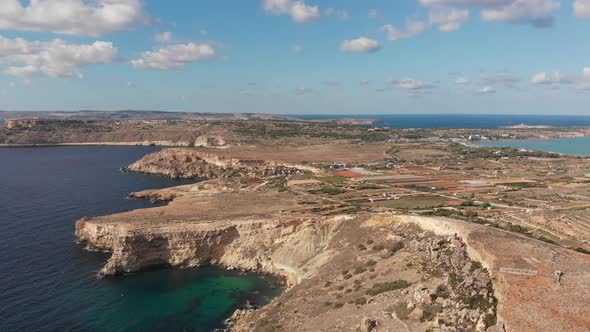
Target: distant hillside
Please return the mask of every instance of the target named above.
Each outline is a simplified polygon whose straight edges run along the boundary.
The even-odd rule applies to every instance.
[[[295,121],[298,119],[288,116],[254,113],[203,113],[181,112],[151,111],[141,111],[131,110],[109,111],[81,110],[83,111],[65,112],[18,112],[0,111],[0,120],[13,119],[28,119],[32,118],[45,119],[84,120],[111,120],[118,119],[141,120],[185,120],[234,121],[257,120],[282,121]]]

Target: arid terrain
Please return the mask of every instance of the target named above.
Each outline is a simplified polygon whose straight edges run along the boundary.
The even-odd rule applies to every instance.
[[[587,331],[590,321],[590,158],[585,158],[509,148],[478,148],[467,145],[476,134],[497,139],[583,136],[590,133],[588,128],[536,128],[391,130],[340,122],[312,122],[289,119],[259,119],[233,120],[74,120],[36,119],[9,121],[0,129],[0,143],[7,145],[63,144],[133,144],[173,146],[147,156],[127,167],[126,171],[205,180],[191,185],[132,193],[130,198],[169,202],[162,206],[105,216],[87,217],[77,222],[76,235],[92,247],[114,252],[100,274],[112,276],[159,267],[190,267],[213,264],[232,269],[256,271],[285,278],[286,292],[263,308],[236,310],[228,328],[235,331]]]

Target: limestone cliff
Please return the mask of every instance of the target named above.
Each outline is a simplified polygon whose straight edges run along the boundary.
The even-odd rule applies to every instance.
[[[215,154],[194,149],[189,149],[171,148],[150,154],[126,168],[127,171],[163,175],[175,178],[226,178],[238,176],[281,176],[311,172],[316,170],[310,167],[303,166],[264,160],[254,160],[225,157]]]
[[[104,275],[118,275],[152,268],[169,266],[185,268],[211,264],[220,265],[230,269],[248,270],[282,276],[291,284],[297,283],[307,273],[301,269],[313,258],[326,249],[342,218],[333,218],[328,222],[321,223],[311,219],[293,220],[247,218],[242,220],[236,220],[211,223],[188,223],[181,225],[147,227],[140,230],[121,226],[105,226],[88,219],[82,219],[77,223],[76,234],[80,240],[85,241],[97,248],[112,250],[113,255],[100,273]]]

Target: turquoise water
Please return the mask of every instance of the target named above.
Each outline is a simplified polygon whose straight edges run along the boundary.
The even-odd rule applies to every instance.
[[[248,301],[256,305],[263,305],[282,292],[276,279],[213,268],[202,268],[181,270],[171,269],[135,274],[114,278],[98,278],[97,273],[109,257],[109,253],[87,251],[78,244],[74,235],[74,223],[82,217],[108,214],[151,206],[150,202],[125,199],[130,192],[145,189],[166,187],[188,183],[160,177],[120,172],[120,168],[158,149],[151,147],[49,147],[45,148],[0,148],[0,331],[209,331],[222,326],[224,320]]]
[[[577,138],[565,138],[541,140],[519,140],[491,141],[477,143],[479,146],[496,147],[515,147],[533,150],[539,150],[564,154],[582,156],[590,156],[590,137],[581,137]]]

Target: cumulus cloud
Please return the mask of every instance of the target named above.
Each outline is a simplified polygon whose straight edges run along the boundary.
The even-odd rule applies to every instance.
[[[378,11],[375,9],[370,9],[368,13],[368,18],[376,18],[378,15]]]
[[[186,65],[190,63],[211,59],[215,57],[216,53],[213,47],[209,44],[191,43],[186,44],[177,44],[168,46],[155,51],[148,51],[141,54],[141,58],[136,60],[132,60],[131,63],[134,68],[148,69],[165,70],[181,69]]]
[[[83,77],[80,68],[93,64],[101,64],[110,63],[116,60],[118,55],[118,50],[109,42],[97,41],[92,44],[68,44],[60,39],[56,39],[49,41],[28,41],[21,38],[11,39],[0,36],[0,63],[8,65],[2,70],[7,74],[20,77],[37,76],[62,77]]]
[[[495,94],[496,92],[496,91],[493,87],[489,86],[485,86],[475,90],[474,93],[476,95],[484,95]]]
[[[576,16],[586,18],[590,18],[590,0],[574,0],[574,12]]]
[[[470,84],[470,80],[467,79],[462,77],[460,77],[455,80],[456,85],[457,84],[462,85]]]
[[[429,16],[430,24],[438,25],[439,30],[445,32],[451,32],[457,30],[468,21],[470,15],[468,10],[461,10],[446,8],[436,8],[431,10]]]
[[[342,42],[340,46],[340,50],[344,52],[361,53],[373,53],[377,52],[383,48],[378,41],[364,37],[359,37],[361,38],[350,40],[346,40]]]
[[[545,72],[541,72],[534,75],[531,79],[531,83],[535,84],[554,85],[570,85],[575,84],[577,89],[581,89],[581,87],[585,87],[590,85],[590,68],[582,68],[582,75],[563,75],[561,72],[557,71],[554,72],[553,77]]]
[[[554,18],[553,16],[554,12],[560,9],[560,0],[419,0],[423,6],[438,8],[463,7],[475,7],[481,9],[481,16],[482,20],[490,22],[499,22],[517,24],[530,24],[536,27],[549,27],[553,25]],[[588,3],[589,0],[574,0],[577,2],[584,2]],[[580,8],[583,13],[583,4]]]
[[[303,1],[283,0],[264,0],[263,7],[266,12],[275,15],[290,15],[293,21],[297,23],[302,23],[314,21],[320,18],[319,7],[308,5]]]
[[[399,81],[395,86],[400,89],[409,90],[422,90],[431,89],[435,86],[431,83],[413,79],[404,79],[406,80]]]
[[[97,0],[93,1],[75,0],[32,0],[25,3],[18,0],[2,0],[0,7],[0,29],[5,30],[44,31],[60,34],[97,36],[128,28],[145,20],[147,16],[144,11],[142,0]]]
[[[553,12],[560,8],[560,3],[554,0],[515,0],[507,4],[497,7],[484,9],[481,13],[481,17],[485,21],[511,23],[517,24],[526,23],[530,24],[536,27],[549,27],[553,25]]]
[[[173,34],[170,32],[161,32],[163,33],[158,33],[154,35],[154,40],[161,43],[167,43],[171,42],[173,38]]]
[[[546,72],[541,72],[536,74],[531,78],[531,83],[536,84],[550,84],[554,82]]]
[[[294,90],[294,93],[302,95],[305,94],[311,94],[316,93],[316,90],[312,88],[302,85],[301,85]]]
[[[428,28],[428,24],[422,21],[414,19],[407,19],[405,29],[401,30],[390,24],[385,25],[381,27],[380,31],[385,31],[387,35],[387,40],[393,41],[411,38],[415,36],[424,32]]]

